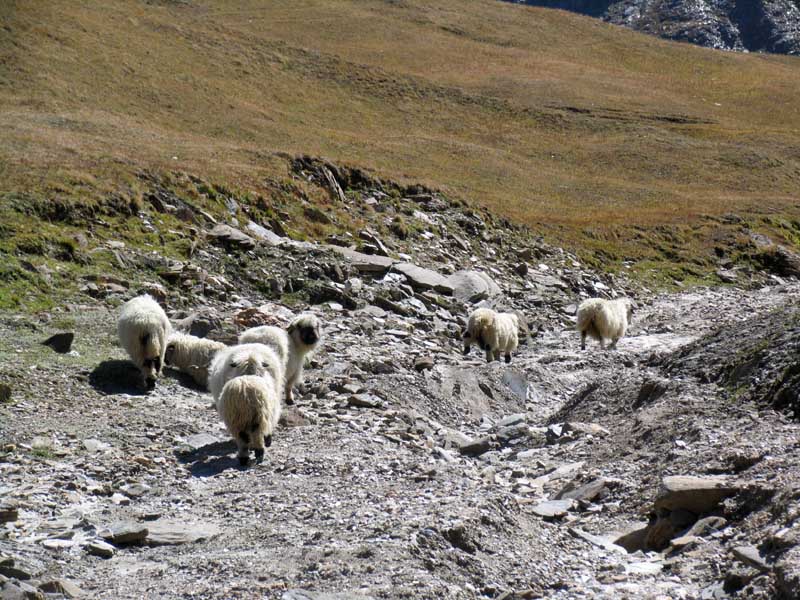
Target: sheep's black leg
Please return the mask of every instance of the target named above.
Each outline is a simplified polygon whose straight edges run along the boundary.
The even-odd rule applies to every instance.
[[[248,465],[249,461],[249,450],[248,446],[249,442],[249,436],[246,431],[242,431],[239,435],[242,440],[237,440],[237,449],[238,447],[237,456],[239,465],[243,467]]]
[[[505,361],[508,365],[511,361],[511,355],[510,353],[506,353],[505,356]]]
[[[264,436],[264,446],[266,447],[270,447],[272,443],[272,435],[270,434],[271,435]]]
[[[291,383],[287,383],[285,391],[286,403],[288,405],[293,405],[294,403],[294,397]]]
[[[585,350],[586,348],[586,340],[587,334],[584,330],[581,333],[581,350]]]
[[[258,448],[254,450],[255,458],[255,462],[260,465],[263,461],[265,452],[264,448]]]

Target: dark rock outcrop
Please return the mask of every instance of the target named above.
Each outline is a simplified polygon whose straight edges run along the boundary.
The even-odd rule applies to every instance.
[[[788,54],[800,54],[800,11],[797,0],[538,0],[510,0],[520,4],[568,10],[594,17],[639,31],[678,41],[682,41],[717,49]]]

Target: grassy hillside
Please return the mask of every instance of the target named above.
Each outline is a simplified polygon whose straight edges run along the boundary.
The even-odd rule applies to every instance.
[[[799,238],[800,128],[800,63],[797,58],[730,54],[662,41],[575,15],[484,0],[243,0],[232,4],[208,0],[72,1],[33,2],[9,0],[0,4],[0,192],[50,199],[116,196],[136,201],[141,192],[137,172],[187,172],[266,199],[285,192],[286,164],[282,153],[306,153],[363,167],[398,181],[420,181],[534,227],[550,238],[602,259],[646,259],[655,265],[695,258],[700,264],[720,240],[735,246],[741,225],[718,217],[735,212],[750,226],[790,240]],[[12,234],[25,227],[25,221],[6,227]]]

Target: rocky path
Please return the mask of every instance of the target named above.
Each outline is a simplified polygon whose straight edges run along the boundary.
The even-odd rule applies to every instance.
[[[308,370],[305,394],[289,411],[263,466],[242,470],[207,395],[177,376],[166,377],[152,394],[140,395],[132,385],[133,374],[113,340],[114,311],[101,305],[77,313],[75,353],[59,355],[37,344],[53,326],[7,315],[0,345],[16,402],[0,405],[0,521],[0,579],[5,597],[34,597],[43,591],[100,598],[405,598],[724,598],[723,583],[732,578],[755,597],[770,597],[772,570],[735,559],[731,549],[764,540],[770,526],[759,507],[727,506],[722,522],[663,552],[629,552],[609,542],[637,523],[645,525],[663,475],[710,475],[709,466],[734,456],[753,461],[747,480],[797,485],[797,424],[755,407],[724,404],[715,389],[690,379],[666,379],[651,362],[719,327],[798,301],[800,285],[783,285],[755,291],[703,291],[660,297],[639,309],[633,329],[616,352],[580,351],[578,335],[567,329],[568,319],[545,324],[509,366],[459,354],[457,319],[445,309],[406,317],[371,305],[345,313],[336,302],[313,307],[326,322],[325,344]],[[642,384],[666,380],[665,391],[651,399]],[[221,308],[229,319],[241,309]],[[266,314],[286,311],[267,305]]]

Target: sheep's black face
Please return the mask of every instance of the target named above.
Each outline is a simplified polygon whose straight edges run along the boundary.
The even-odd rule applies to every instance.
[[[310,346],[316,344],[320,338],[319,333],[316,327],[312,326],[301,326],[299,329],[300,337],[301,341],[306,345]]]
[[[164,364],[168,366],[172,364],[172,358],[174,354],[175,350],[175,344],[169,344],[166,349],[164,360]]]
[[[160,357],[157,358],[145,359],[141,370],[144,377],[146,387],[149,391],[155,387],[155,383],[160,371],[161,363]]]
[[[464,342],[464,346],[463,353],[466,357],[469,353],[472,341],[471,336],[467,330],[463,330],[462,333],[461,338]]]

